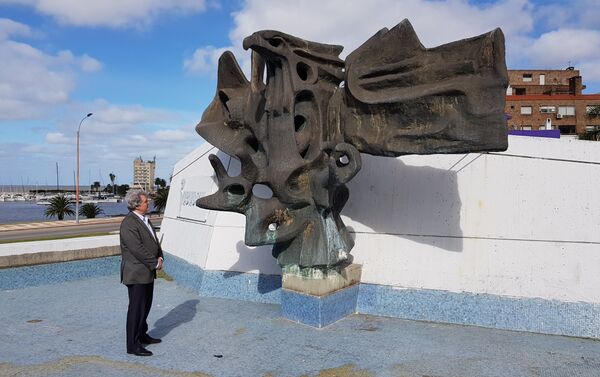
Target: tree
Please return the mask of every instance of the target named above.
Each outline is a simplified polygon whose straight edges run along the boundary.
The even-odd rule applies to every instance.
[[[60,220],[64,220],[65,214],[70,216],[75,215],[75,213],[71,204],[63,194],[52,197],[49,201],[50,204],[46,207],[45,212],[45,217],[51,217],[56,216]]]
[[[155,185],[157,192],[159,189],[160,188],[165,188],[166,186],[166,180],[165,180],[161,178],[157,177],[155,180]]]
[[[159,212],[164,212],[167,202],[169,191],[169,186],[163,188],[161,188],[157,190],[157,191],[153,196],[153,205],[155,210]]]
[[[121,196],[125,196],[130,187],[128,184],[123,184],[125,185],[118,185],[116,186],[116,190],[117,194]]]
[[[115,183],[116,175],[112,173],[110,173],[109,176],[111,183],[113,191],[113,194],[115,194]]]
[[[100,207],[93,203],[85,203],[80,207],[79,211],[79,215],[85,216],[87,218],[94,218],[98,215],[102,214],[105,212]]]

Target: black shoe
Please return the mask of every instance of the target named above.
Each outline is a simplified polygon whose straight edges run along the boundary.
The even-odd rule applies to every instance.
[[[161,343],[162,341],[161,339],[155,338],[150,337],[152,336],[147,335],[141,338],[141,342],[145,344],[154,344]]]
[[[128,350],[127,353],[129,354],[133,354],[137,356],[152,356],[153,354],[152,352],[140,346],[132,350]]]

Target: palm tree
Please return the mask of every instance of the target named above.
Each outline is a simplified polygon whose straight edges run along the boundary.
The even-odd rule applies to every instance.
[[[50,217],[57,216],[58,220],[64,220],[65,215],[71,216],[75,214],[71,204],[65,196],[61,194],[53,197],[49,201],[50,204],[46,207],[45,212],[45,217]]]
[[[155,188],[157,191],[161,188],[165,188],[166,186],[166,180],[162,179],[158,177],[155,180]]]
[[[112,173],[110,173],[109,176],[110,179],[113,192],[114,195],[116,192],[115,187],[115,183],[116,175]]]
[[[98,215],[102,214],[105,212],[100,207],[93,203],[85,203],[80,207],[79,211],[79,215],[85,216],[87,218],[94,218]]]
[[[160,188],[153,197],[153,205],[155,210],[159,212],[163,212],[166,206],[169,192],[169,186],[165,187],[167,188]]]

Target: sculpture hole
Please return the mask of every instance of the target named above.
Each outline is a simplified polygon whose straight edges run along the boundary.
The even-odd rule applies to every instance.
[[[269,40],[269,44],[274,47],[278,47],[285,41],[279,37],[274,37],[270,39]]]
[[[218,96],[219,94],[219,98],[221,101],[226,110],[229,112],[229,107],[228,109],[227,103],[229,100],[229,98],[225,92],[221,91],[219,91]]]
[[[306,64],[302,62],[298,62],[296,67],[297,73],[299,77],[302,81],[306,81],[312,72],[312,71],[311,67]]]
[[[258,140],[254,137],[249,137],[246,139],[246,143],[251,147],[254,152],[258,152],[259,148]]]
[[[273,192],[270,187],[264,184],[255,184],[252,189],[252,191],[253,195],[259,198],[264,199],[269,199],[273,197]]]
[[[294,118],[294,120],[295,132],[299,132],[303,130],[306,126],[306,119],[304,116],[300,115],[296,115]]]
[[[348,165],[350,161],[347,155],[342,155],[342,156],[338,158],[338,166],[344,166]]]
[[[240,184],[234,184],[227,186],[225,189],[226,192],[233,195],[243,195],[245,194],[245,190],[243,186]]]
[[[312,92],[307,90],[303,90],[296,95],[296,103],[312,101],[314,98],[314,96]]]
[[[276,223],[272,223],[268,225],[268,227],[269,231],[273,231],[277,230],[278,226],[278,224]]]
[[[307,145],[305,149],[301,151],[300,152],[300,156],[304,159],[305,159],[309,149],[310,145]]]

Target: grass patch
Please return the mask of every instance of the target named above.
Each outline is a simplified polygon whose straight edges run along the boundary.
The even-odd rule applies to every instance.
[[[0,240],[0,244],[20,243],[25,242],[43,241],[50,240],[58,240],[75,238],[90,237],[109,235],[114,234],[110,232],[104,232],[100,233],[96,233],[82,234],[73,235],[51,236],[47,236],[32,238],[12,240]]]
[[[164,272],[164,270],[160,270],[158,271],[157,272],[157,278],[161,278],[166,280],[167,281],[173,281],[173,278],[171,276]]]

